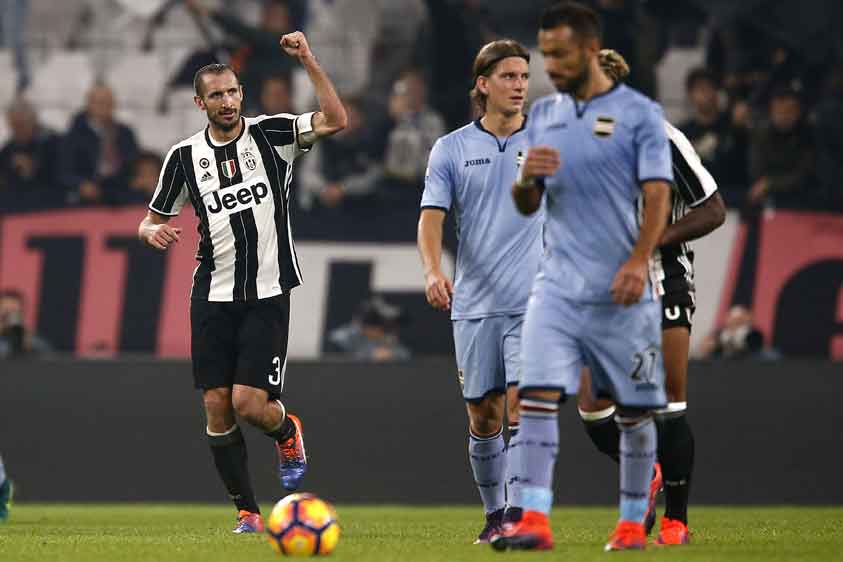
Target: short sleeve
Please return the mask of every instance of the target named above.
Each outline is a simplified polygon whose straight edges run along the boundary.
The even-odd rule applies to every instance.
[[[159,179],[155,192],[149,205],[149,209],[161,215],[168,216],[177,216],[188,198],[184,168],[181,161],[181,147],[173,147],[167,155]]]
[[[441,138],[434,144],[429,156],[427,170],[425,176],[425,184],[421,202],[421,208],[430,207],[439,208],[446,211],[450,210],[453,197],[454,182],[451,158],[448,152],[446,142]]]
[[[298,151],[303,152],[309,151],[312,146],[312,140],[307,141],[313,137],[313,127],[312,123],[315,112],[308,112],[298,116],[295,121],[295,135]]]
[[[299,116],[291,114],[279,114],[275,115],[262,115],[257,118],[257,125],[263,133],[269,143],[275,148],[279,148],[294,144],[295,140],[295,128],[296,122]]]
[[[676,189],[683,201],[691,208],[697,207],[710,198],[717,190],[716,181],[702,163],[692,144],[682,132],[666,122],[665,127],[670,141]]]
[[[654,102],[650,102],[644,109],[644,114],[635,131],[635,142],[637,161],[637,172],[639,182],[654,180],[661,180],[673,182],[673,175],[670,145],[665,128],[665,122],[663,112],[660,106]]]
[[[314,112],[309,112],[300,115],[283,113],[274,115],[262,115],[255,118],[255,124],[263,134],[269,144],[276,149],[285,161],[291,162],[300,155],[310,150],[312,143],[304,139],[312,135],[313,128],[312,123]]]

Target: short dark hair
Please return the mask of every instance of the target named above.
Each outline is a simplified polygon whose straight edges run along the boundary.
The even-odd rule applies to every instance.
[[[470,95],[472,100],[481,111],[485,111],[487,95],[479,91],[476,86],[477,78],[481,76],[487,77],[491,75],[500,61],[510,57],[519,57],[529,63],[530,59],[529,51],[522,45],[516,41],[509,39],[502,39],[488,43],[482,47],[475,58],[473,65],[473,83]]]
[[[575,2],[565,1],[553,4],[547,7],[540,18],[540,30],[548,30],[563,26],[568,26],[577,34],[585,38],[596,38],[602,44],[602,25],[599,15],[588,6]]]
[[[685,84],[686,92],[690,92],[694,88],[701,82],[709,82],[715,89],[719,89],[719,81],[716,74],[712,71],[703,67],[698,67],[693,69],[687,74]]]
[[[194,76],[193,83],[196,94],[201,97],[204,93],[201,91],[202,77],[207,74],[213,74],[220,75],[226,72],[230,72],[237,78],[239,84],[239,78],[233,68],[226,64],[218,63],[213,63],[204,66],[197,70]]]

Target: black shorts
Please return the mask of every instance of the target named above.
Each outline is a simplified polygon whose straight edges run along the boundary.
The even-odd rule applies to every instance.
[[[694,295],[690,292],[667,294],[662,297],[662,330],[677,327],[684,327],[691,331],[694,312],[695,312]]]
[[[289,293],[259,300],[244,302],[213,302],[197,300],[191,301],[191,350],[194,380],[196,388],[205,389],[228,387],[238,384],[262,389],[268,392],[271,399],[277,399],[283,389],[287,350],[290,306]]]

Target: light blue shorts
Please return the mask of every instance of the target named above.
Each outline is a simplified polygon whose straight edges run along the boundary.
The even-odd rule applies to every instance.
[[[489,393],[504,393],[508,385],[518,385],[521,368],[521,332],[524,315],[498,316],[477,319],[453,320],[453,331],[459,380],[465,400],[472,402],[481,400]]]
[[[571,301],[555,295],[551,284],[545,280],[537,280],[528,304],[523,330],[521,389],[538,389],[561,390],[564,397],[577,395],[583,365],[591,368],[592,390],[595,397],[610,398],[621,406],[650,409],[665,408],[664,369],[661,347],[661,307],[659,301],[642,302],[628,307],[612,304],[590,304]]]

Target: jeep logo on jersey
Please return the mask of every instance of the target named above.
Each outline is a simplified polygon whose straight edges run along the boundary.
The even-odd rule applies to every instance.
[[[491,162],[490,158],[478,158],[480,159],[475,159],[467,160],[464,167],[474,166],[479,165],[490,164]]]
[[[254,154],[248,150],[245,150],[240,156],[248,170],[255,170],[257,166],[257,160]]]
[[[259,178],[247,184],[242,183],[212,192],[207,197],[211,198],[210,204],[206,203],[206,206],[209,213],[214,215],[219,214],[229,215],[261,204],[262,200],[269,195],[269,189],[265,178]]]
[[[236,173],[236,163],[234,159],[231,159],[224,161],[220,164],[222,172],[225,177],[229,179],[233,178]]]

